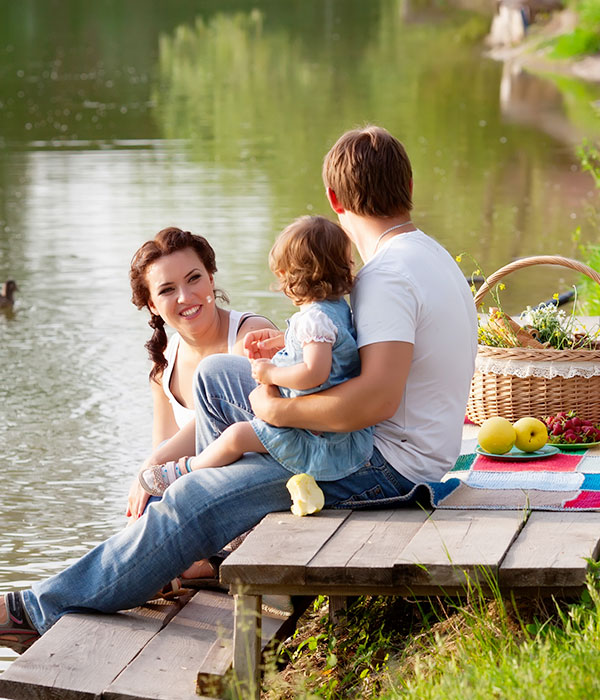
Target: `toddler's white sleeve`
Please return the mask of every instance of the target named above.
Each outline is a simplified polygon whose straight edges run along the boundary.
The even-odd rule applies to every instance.
[[[312,307],[307,310],[297,314],[294,320],[294,332],[298,340],[303,347],[306,343],[316,342],[324,342],[333,344],[337,337],[337,328],[329,316],[316,307]]]

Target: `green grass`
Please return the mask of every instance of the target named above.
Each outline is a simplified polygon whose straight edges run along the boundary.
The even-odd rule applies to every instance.
[[[361,597],[351,607],[345,619],[337,627],[328,623],[326,598],[319,597],[301,620],[296,634],[281,645],[268,661],[263,684],[262,700],[359,700],[396,700],[412,698],[422,700],[486,700],[493,698],[512,700],[561,700],[600,697],[600,595],[595,573],[590,576],[587,590],[578,602],[547,601],[543,603],[506,601],[497,593],[485,595],[476,588],[470,588],[461,599],[447,598],[411,600],[389,597]],[[232,689],[229,697],[241,700],[243,696]]]
[[[398,687],[379,697],[389,700],[400,698],[475,700],[494,698],[541,700],[557,700],[579,698],[594,698],[600,696],[600,619],[597,592],[591,605],[584,603],[556,609],[556,617],[551,616],[544,621],[526,624],[511,632],[506,610],[496,609],[496,616],[471,615],[466,609],[460,613],[456,624],[462,627],[450,646],[441,636],[437,643],[422,653],[422,659],[414,663],[411,677],[399,681]],[[391,669],[390,682],[394,686],[394,673]]]

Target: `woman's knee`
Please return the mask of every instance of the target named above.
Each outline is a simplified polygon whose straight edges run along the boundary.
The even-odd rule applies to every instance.
[[[215,354],[206,357],[201,360],[196,369],[194,379],[194,385],[198,391],[210,394],[213,387],[221,387],[229,385],[235,376],[245,376],[251,374],[248,360],[244,357],[236,355],[226,354]]]

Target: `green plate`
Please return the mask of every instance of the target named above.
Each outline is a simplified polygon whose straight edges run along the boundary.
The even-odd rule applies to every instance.
[[[589,449],[591,447],[599,445],[600,441],[584,443],[551,443],[553,446],[558,448],[562,451]]]
[[[499,455],[489,453],[483,450],[478,444],[474,451],[483,456],[493,459],[511,461],[515,461],[541,459],[550,457],[560,452],[559,448],[554,445],[547,444],[539,450],[532,452],[524,452],[514,447],[507,453]]]

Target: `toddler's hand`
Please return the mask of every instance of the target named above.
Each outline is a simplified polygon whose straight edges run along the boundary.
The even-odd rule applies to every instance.
[[[259,358],[251,360],[252,374],[253,378],[262,384],[271,384],[273,383],[270,378],[271,373],[274,366],[270,360],[263,358]]]

